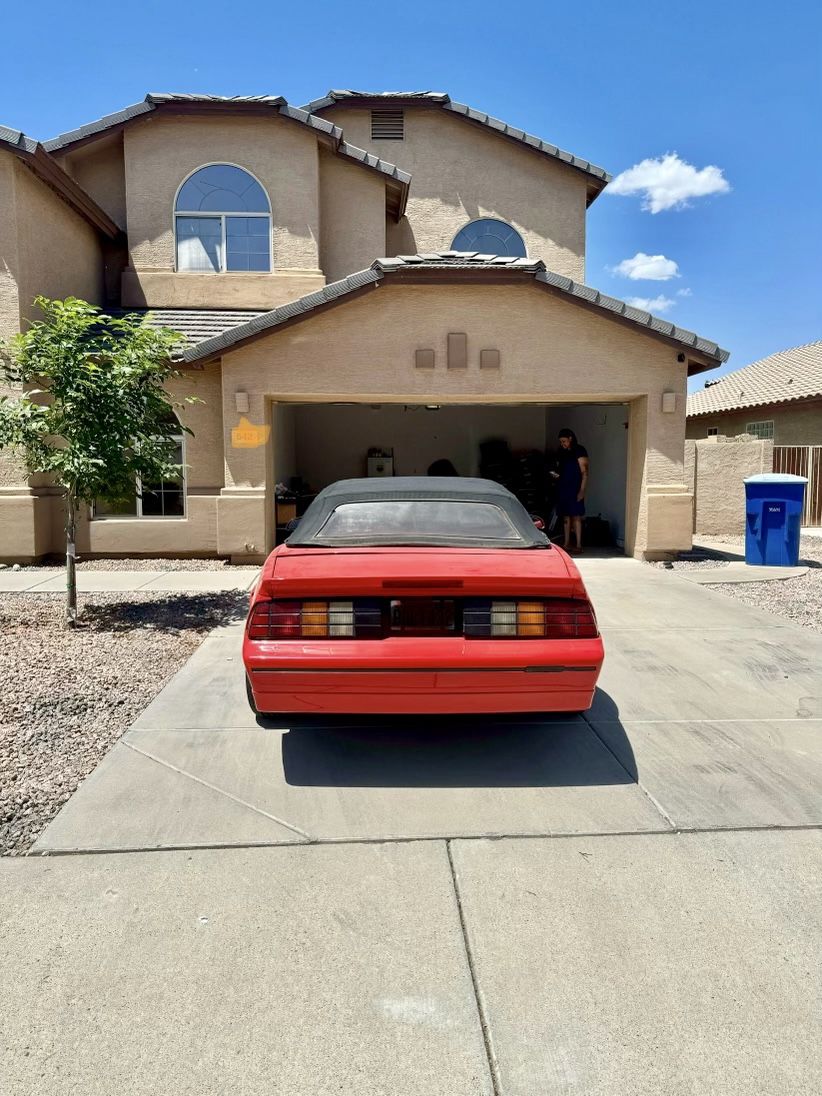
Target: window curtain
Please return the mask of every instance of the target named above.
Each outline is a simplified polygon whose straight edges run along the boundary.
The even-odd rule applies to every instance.
[[[199,218],[177,217],[177,270],[189,272],[218,272],[221,268],[220,255],[222,244],[222,231],[221,218]]]

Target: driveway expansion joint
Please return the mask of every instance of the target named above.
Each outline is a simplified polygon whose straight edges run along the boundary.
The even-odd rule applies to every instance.
[[[582,718],[597,739],[614,759],[654,808],[674,831],[678,828],[676,824],[652,794],[640,782],[638,776],[634,776],[610,746],[601,737],[597,732],[594,724],[590,721],[587,712],[582,714]]]
[[[445,844],[447,857],[460,926],[461,935],[483,1038],[488,1067],[494,1096],[502,1096],[502,1091],[499,1074],[499,1067],[485,1005],[479,983],[479,979],[467,929],[466,916],[451,848],[451,839],[446,839]]]
[[[118,847],[101,847],[50,849],[33,849],[24,855],[28,858],[140,854],[147,853],[195,852],[218,850],[225,851],[241,851],[247,849],[281,848],[285,849],[357,845],[386,845],[443,842],[469,842],[490,841],[494,842],[539,840],[548,841],[666,837],[670,838],[700,836],[718,834],[800,832],[822,831],[822,822],[811,823],[722,826],[687,826],[650,830],[598,831],[477,833],[458,833],[447,835],[414,835],[405,837],[313,838],[303,841],[219,842]]]
[[[315,843],[315,838],[297,826],[239,797],[216,785],[182,769],[137,746],[130,742],[121,739],[123,745],[134,752],[198,784],[203,786],[256,813],[299,835],[305,843]]]

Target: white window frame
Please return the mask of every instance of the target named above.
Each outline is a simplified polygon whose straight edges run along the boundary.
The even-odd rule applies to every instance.
[[[172,225],[174,249],[174,273],[199,274],[211,276],[260,274],[273,273],[273,221],[270,196],[266,188],[258,177],[245,166],[228,161],[220,160],[201,164],[182,179],[175,193],[172,208]],[[234,167],[250,176],[261,187],[269,206],[268,213],[248,213],[240,211],[185,211],[177,209],[177,199],[184,185],[196,174],[203,169],[212,166],[227,166]],[[224,267],[226,255],[226,226],[225,217],[238,217],[261,218],[267,217],[269,221],[268,244],[268,271],[259,271],[228,270]],[[177,217],[219,218],[221,223],[220,261],[222,267],[218,270],[203,270],[199,271],[181,270],[178,264]]]
[[[714,436],[718,436],[719,432],[719,427],[710,427],[710,425],[707,429],[707,436],[709,437]]]
[[[774,420],[761,420],[749,423],[746,423],[745,432],[760,440],[774,440]],[[760,432],[759,427],[769,427],[771,432],[765,433]]]
[[[97,502],[93,504],[91,510],[91,519],[97,521],[123,521],[132,522],[137,520],[152,521],[182,521],[187,520],[187,476],[186,453],[186,435],[182,431],[178,434],[168,435],[168,440],[180,445],[182,474],[180,478],[182,493],[183,511],[182,515],[143,514],[142,483],[141,477],[137,476],[135,483],[135,490],[136,514],[98,514],[97,509]]]

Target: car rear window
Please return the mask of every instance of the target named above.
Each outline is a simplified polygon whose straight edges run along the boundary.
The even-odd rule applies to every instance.
[[[433,539],[438,542],[457,541],[519,541],[520,535],[504,511],[493,503],[442,499],[379,500],[342,503],[330,513],[317,534],[324,541],[362,541],[388,543],[395,539],[405,543],[418,538],[422,542]]]

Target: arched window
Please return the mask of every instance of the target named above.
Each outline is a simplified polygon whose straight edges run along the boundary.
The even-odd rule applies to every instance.
[[[271,271],[271,227],[270,204],[264,188],[249,172],[231,164],[211,164],[198,169],[184,181],[178,192],[175,207],[176,270],[184,272]]]
[[[522,236],[510,225],[497,219],[483,218],[471,222],[459,231],[452,242],[451,250],[505,256],[526,257],[526,249]]]

